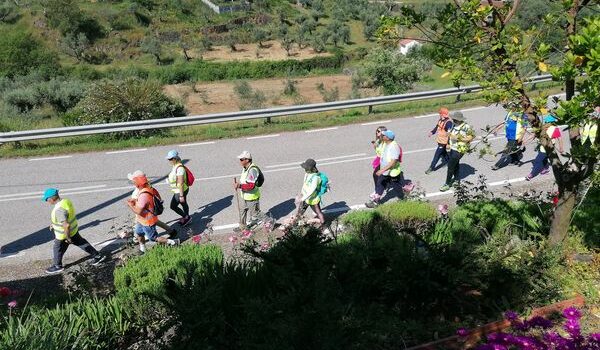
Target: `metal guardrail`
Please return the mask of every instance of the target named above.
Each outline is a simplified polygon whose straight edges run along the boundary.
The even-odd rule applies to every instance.
[[[0,133],[0,144],[9,142],[26,141],[107,133],[175,127],[237,121],[324,112],[334,110],[348,109],[360,107],[369,107],[369,111],[373,106],[409,101],[461,95],[467,93],[478,92],[482,90],[482,86],[476,85],[464,87],[418,92],[396,95],[374,97],[314,104],[290,106],[262,109],[201,115],[196,115],[173,118],[167,118],[127,122],[96,124],[81,126],[10,132]],[[551,75],[541,75],[528,78],[527,84],[551,81]]]

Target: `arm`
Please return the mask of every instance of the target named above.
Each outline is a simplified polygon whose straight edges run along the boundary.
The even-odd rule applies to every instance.
[[[71,243],[70,234],[70,225],[68,221],[63,221],[62,226],[64,230],[64,233],[66,237],[66,242]]]
[[[378,173],[376,174],[380,175],[387,171],[393,167],[395,166],[398,161],[397,159],[394,159],[385,167],[376,172]]]
[[[179,190],[179,200],[182,204],[183,203],[185,202],[184,185],[184,176],[182,175],[177,175],[177,180],[176,178],[177,183],[177,187]]]

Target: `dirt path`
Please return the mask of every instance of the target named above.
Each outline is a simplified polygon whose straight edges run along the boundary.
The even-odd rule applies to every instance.
[[[271,61],[292,59],[301,60],[316,57],[331,56],[331,54],[326,52],[321,53],[317,53],[310,47],[305,47],[301,49],[295,43],[291,49],[289,57],[286,51],[278,41],[263,41],[263,47],[259,47],[258,43],[244,44],[239,44],[235,45],[237,51],[231,51],[230,47],[224,46],[215,46],[209,51],[202,52],[202,59],[209,61],[218,61],[220,62],[238,60],[273,60]],[[196,52],[192,56],[197,58],[200,54]]]
[[[296,81],[297,93],[294,97],[282,94],[287,80],[281,78],[256,80],[249,82],[252,89],[260,91],[265,95],[266,99],[265,107],[305,104],[324,102],[323,96],[317,89],[317,84],[322,83],[327,91],[338,88],[338,100],[350,98],[352,87],[351,76],[341,75],[336,75],[301,78],[291,78]],[[235,82],[216,82],[214,83],[199,83],[194,86],[187,84],[168,85],[164,87],[165,92],[170,96],[184,101],[185,107],[189,115],[236,111],[240,109],[240,100],[234,90]],[[378,92],[374,89],[358,89],[361,97],[377,96]]]

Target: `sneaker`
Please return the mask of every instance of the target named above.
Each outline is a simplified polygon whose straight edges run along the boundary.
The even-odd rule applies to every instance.
[[[491,167],[491,170],[495,171],[499,169],[499,167],[495,165]]]
[[[171,229],[171,230],[167,232],[169,238],[171,239],[175,238],[178,234],[177,230],[173,229]]]
[[[104,261],[105,261],[107,257],[106,256],[101,254],[96,254],[98,255],[94,256],[90,262],[90,264],[94,266],[98,266],[100,264]]]
[[[368,208],[374,208],[378,206],[379,204],[379,203],[374,201],[370,201],[366,203],[365,202],[365,206]]]
[[[434,170],[432,168],[428,168],[425,172],[425,174],[429,174]]]
[[[525,178],[526,181],[529,181],[534,177],[530,174],[528,174]]]
[[[450,188],[451,187],[447,184],[445,184],[439,188],[439,191],[444,192],[448,191]]]
[[[59,265],[53,265],[45,270],[46,273],[49,274],[56,274],[60,273],[65,269],[61,266]]]
[[[180,245],[181,243],[180,239],[176,238],[177,239],[173,239],[174,243],[173,245]]]
[[[545,167],[540,171],[541,176],[542,175],[545,175],[549,173],[550,171],[550,170],[549,166]]]

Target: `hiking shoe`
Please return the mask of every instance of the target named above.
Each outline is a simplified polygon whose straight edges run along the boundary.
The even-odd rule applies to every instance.
[[[549,173],[550,171],[550,170],[549,166],[545,167],[540,171],[541,176],[542,175],[545,175]]]
[[[429,174],[434,170],[432,168],[428,168],[425,172],[425,174]]]
[[[374,208],[378,206],[379,204],[378,202],[372,201],[368,201],[370,202],[366,202],[365,205],[368,208]]]
[[[169,238],[171,239],[175,238],[178,234],[177,230],[173,229],[171,229],[171,230],[167,232]]]
[[[445,192],[449,190],[450,190],[450,185],[446,184],[445,184],[439,188],[440,193],[441,192]]]
[[[177,238],[172,240],[174,241],[173,245],[175,246],[178,245],[182,244],[181,243],[180,239]]]
[[[525,178],[526,181],[529,181],[534,177],[530,174],[528,174]]]
[[[55,274],[61,273],[64,269],[62,266],[58,265],[52,265],[52,266],[46,269],[45,272],[50,275]]]
[[[96,266],[100,265],[103,261],[105,261],[107,257],[105,255],[101,254],[96,254],[98,255],[94,256],[90,262],[91,265]]]
[[[499,167],[495,165],[491,167],[491,170],[495,171],[499,169]]]

